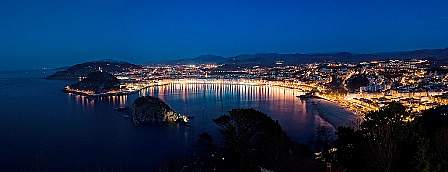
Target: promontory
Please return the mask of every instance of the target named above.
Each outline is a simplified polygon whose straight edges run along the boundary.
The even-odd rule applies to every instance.
[[[87,75],[87,77],[80,81],[67,87],[66,87],[64,91],[69,92],[80,93],[84,93],[88,95],[106,93],[113,91],[119,90],[120,88],[120,81],[114,76],[113,75],[106,72],[96,71],[98,72],[93,72]]]
[[[74,65],[65,69],[66,70],[59,71],[45,78],[47,79],[58,80],[77,80],[81,77],[85,77],[90,73],[97,71],[101,68],[101,71],[114,74],[132,70],[133,69],[137,69],[141,67],[139,65],[135,65],[127,62],[116,61],[114,60],[106,59],[104,60],[99,61],[87,62],[83,63]]]

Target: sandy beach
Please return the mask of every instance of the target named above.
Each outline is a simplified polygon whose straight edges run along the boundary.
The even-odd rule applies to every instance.
[[[333,102],[323,99],[312,98],[304,101],[308,102],[307,103],[307,109],[309,109],[315,114],[316,114],[329,124],[335,129],[339,126],[351,127],[355,127],[359,125],[361,123],[362,119],[362,118],[351,111]]]

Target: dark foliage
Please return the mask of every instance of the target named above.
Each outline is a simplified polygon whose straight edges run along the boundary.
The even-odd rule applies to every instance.
[[[323,150],[328,150],[330,147],[330,139],[329,141],[331,134],[332,136],[332,132],[329,127],[323,126],[319,126],[317,129],[316,133],[316,137],[313,144],[316,150],[321,151],[325,154],[328,152],[326,151]]]
[[[337,133],[338,139],[333,143],[337,150],[337,155],[339,160],[347,169],[347,171],[446,171],[447,152],[445,150],[448,145],[447,118],[442,114],[447,114],[446,107],[440,107],[423,113],[421,117],[415,116],[405,110],[406,108],[399,103],[393,102],[383,109],[366,114],[366,118],[360,130],[355,130],[351,128],[339,127]],[[414,117],[414,121],[407,121]],[[444,130],[444,132],[436,132]]]
[[[423,113],[422,117],[418,118],[418,122],[422,127],[423,131],[426,135],[429,141],[430,145],[429,149],[431,165],[431,169],[435,171],[448,171],[448,106],[442,106],[437,108],[429,110]]]
[[[204,132],[201,134],[199,134],[198,142],[199,144],[212,145],[213,143],[213,139],[211,135],[208,133]]]
[[[329,151],[328,137],[329,131],[324,127],[318,127],[314,147],[322,149],[322,154],[326,161],[332,163],[332,169],[338,171],[385,171],[447,171],[448,145],[448,106],[443,106],[427,111],[420,116],[416,116],[410,113],[400,103],[394,102],[380,110],[368,113],[359,130],[347,127],[338,127],[336,134],[338,138],[333,143],[334,151]],[[162,171],[172,170],[179,171],[186,165],[189,171],[258,171],[262,168],[275,171],[325,171],[323,164],[315,161],[310,149],[306,146],[294,143],[281,128],[278,123],[265,114],[254,109],[234,109],[227,115],[223,115],[213,121],[221,127],[221,133],[224,139],[224,145],[216,145],[209,133],[201,133],[198,139],[199,151],[187,159],[173,161],[171,165]]]
[[[349,171],[362,171],[362,165],[361,167],[363,155],[361,152],[364,151],[362,147],[363,139],[364,141],[363,135],[361,131],[352,129],[352,128],[340,126],[337,130],[336,134],[338,138],[332,145],[337,148],[337,155],[338,161],[344,165]]]
[[[229,112],[229,115],[223,115],[213,121],[221,127],[221,132],[225,141],[225,148],[234,159],[240,160],[234,164],[235,168],[234,170],[247,171],[253,171],[257,170],[261,167],[271,170],[278,171],[295,171],[298,169],[305,169],[312,165],[302,159],[312,159],[312,152],[305,146],[299,145],[293,142],[278,123],[265,114],[254,109],[234,109]]]
[[[369,82],[370,83],[367,77],[362,75],[355,75],[353,76],[348,80],[347,87],[348,88],[351,90],[359,89],[360,87],[364,86],[368,86]]]
[[[261,168],[276,171],[323,171],[325,167],[321,162],[316,161],[311,151],[307,146],[298,144],[292,141],[278,123],[265,114],[254,109],[234,109],[229,112],[229,115],[223,115],[213,121],[221,127],[221,133],[224,139],[224,144],[215,144],[211,135],[207,133],[199,134],[196,149],[194,154],[181,158],[175,158],[168,162],[159,166],[158,171],[195,171],[260,171]]]

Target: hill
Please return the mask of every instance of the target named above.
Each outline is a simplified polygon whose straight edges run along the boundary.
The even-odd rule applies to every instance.
[[[97,72],[93,72],[87,75],[87,77],[81,81],[71,85],[70,88],[73,89],[88,91],[92,91],[96,94],[101,93],[105,93],[112,90],[117,90],[119,89],[120,81],[114,76],[106,72],[102,72],[98,71]]]
[[[148,62],[145,64],[154,65],[160,64],[164,65],[168,65],[189,64],[204,64],[208,63],[215,64],[221,63],[227,60],[227,59],[221,56],[209,55],[203,55],[193,58],[188,58],[173,60],[161,61],[157,62],[151,61],[153,62]]]
[[[113,61],[115,60],[106,59],[106,60],[87,62],[79,64],[66,68],[65,70],[59,71],[45,78],[47,79],[66,80],[76,80],[80,77],[84,77],[88,75],[88,74],[92,72],[99,71],[100,67],[103,72],[112,73],[118,73],[126,71],[130,71],[128,70],[141,67],[139,65],[135,65],[127,62]]]
[[[429,58],[442,63],[447,63],[448,57],[448,48],[444,49],[427,49],[408,51],[385,52],[365,54],[356,54],[347,52],[325,53],[316,53],[304,54],[298,53],[292,54],[270,53],[244,54],[225,58],[225,57],[210,55],[204,55],[194,58],[189,58],[156,62],[152,62],[151,64],[167,64],[171,65],[180,64],[204,64],[208,63],[221,64],[233,64],[245,67],[260,66],[271,66],[280,60],[286,65],[293,65],[307,63],[331,61],[346,62],[358,62],[376,60],[401,59],[403,60],[408,59],[425,59]]]

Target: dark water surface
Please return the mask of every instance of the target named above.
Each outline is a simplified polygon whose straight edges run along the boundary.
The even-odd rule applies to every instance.
[[[251,107],[266,113],[274,119],[279,121],[283,128],[297,142],[306,144],[313,138],[316,127],[320,125],[332,126],[343,125],[358,117],[328,102],[318,101],[319,105],[296,98],[297,91],[292,89],[276,87],[220,84],[177,84],[148,88],[138,94],[105,98],[88,99],[82,96],[71,95],[60,92],[63,87],[72,83],[65,81],[55,81],[42,79],[51,71],[36,70],[31,71],[0,72],[0,167],[1,171],[30,171],[37,162],[43,162],[52,171],[65,171],[69,169],[113,169],[147,171],[152,169],[161,162],[173,157],[188,154],[196,142],[197,135],[205,131],[210,133],[219,141],[219,134],[216,126],[211,120],[233,108],[247,108]],[[150,95],[159,97],[164,100],[178,113],[195,116],[190,127],[179,125],[137,127],[121,113],[117,112],[113,108],[129,106],[140,95]],[[330,108],[332,113],[326,113],[324,120],[319,116]]]

